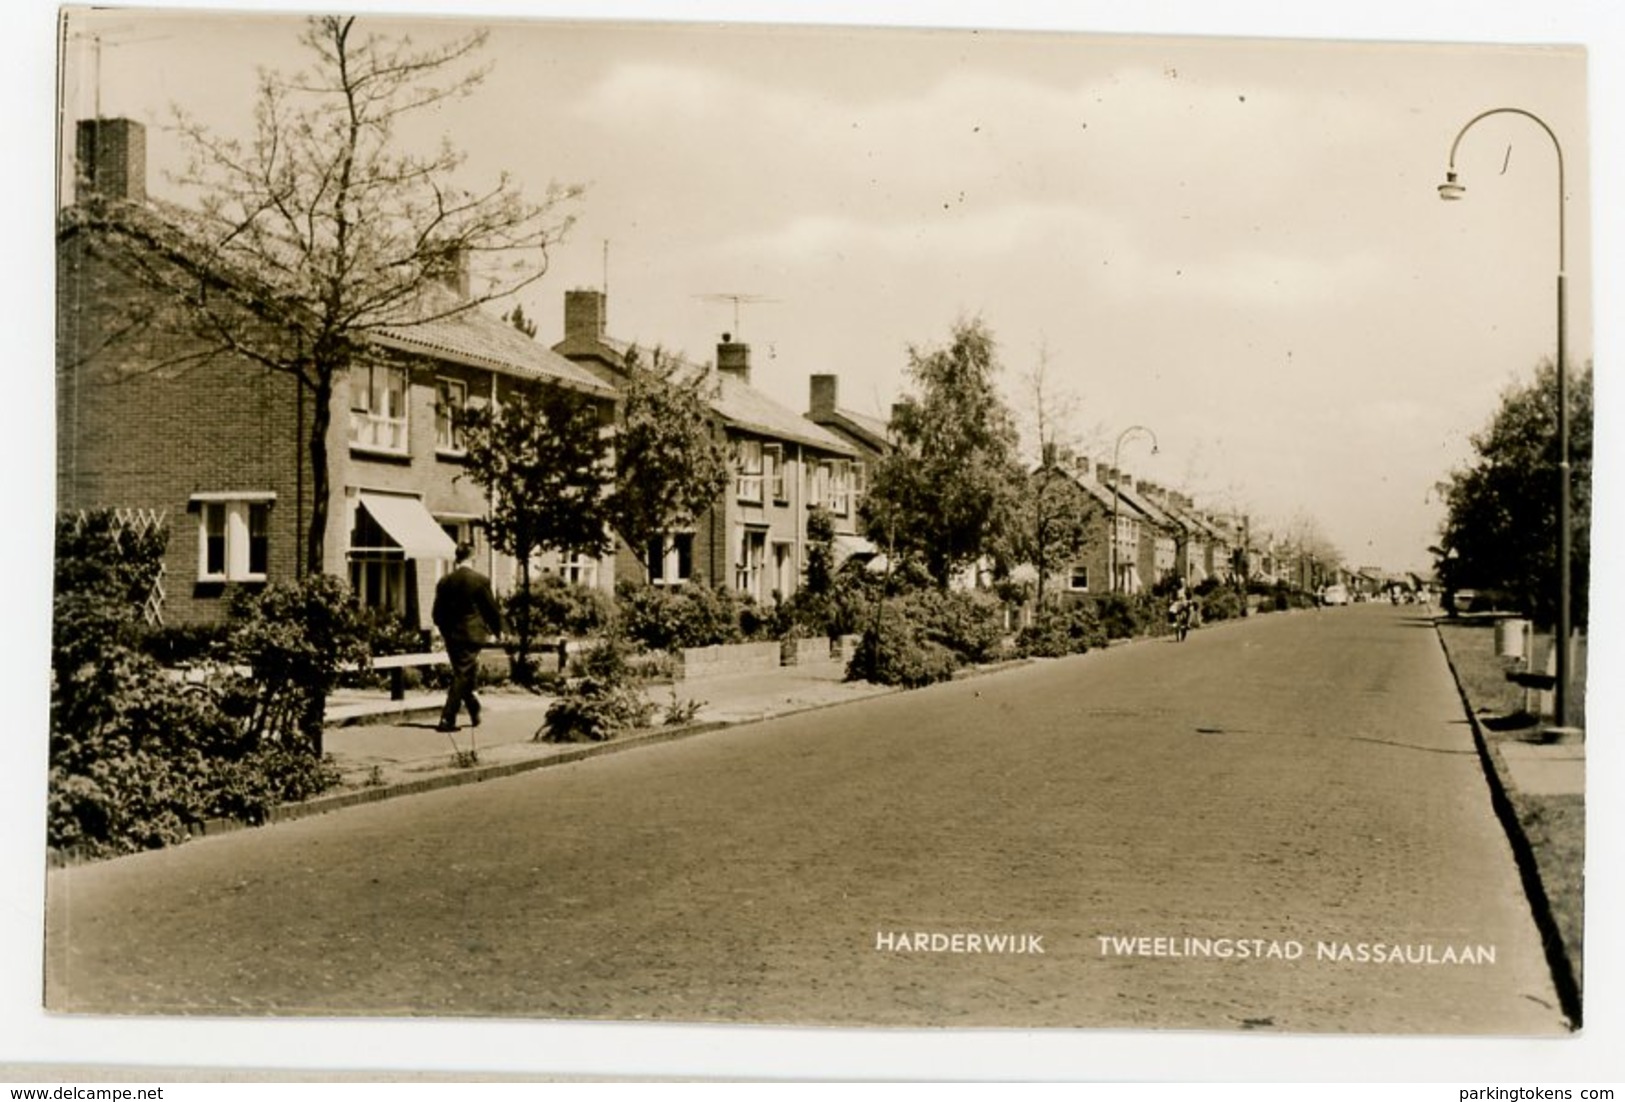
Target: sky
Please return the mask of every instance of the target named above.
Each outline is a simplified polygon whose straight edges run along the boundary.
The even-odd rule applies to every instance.
[[[1436,194],[1455,133],[1480,110],[1513,104],[1542,116],[1563,142],[1567,173],[1570,362],[1591,357],[1587,65],[1583,48],[950,29],[685,25],[491,17],[484,87],[400,138],[425,150],[447,136],[468,154],[463,181],[486,184],[506,170],[536,196],[552,181],[586,185],[568,241],[551,255],[549,275],[518,299],[549,343],[561,338],[564,290],[607,285],[610,333],[708,360],[725,330],[752,344],[755,385],[793,409],[805,410],[810,373],[838,374],[842,405],[883,416],[908,385],[909,350],[946,344],[957,320],[979,318],[996,335],[1009,402],[1030,417],[1033,372],[1040,362],[1078,450],[1284,533],[1311,518],[1351,564],[1427,570],[1444,508],[1433,485],[1464,461],[1504,390],[1555,353],[1556,169],[1552,142],[1527,119],[1494,118],[1474,126],[1458,157],[1469,200],[1443,205]],[[64,119],[100,112],[149,122],[150,186],[161,195],[182,151],[165,127],[177,105],[224,134],[242,134],[255,102],[256,66],[291,72],[304,64],[297,19],[284,14],[109,11],[71,14],[63,65]],[[461,19],[393,22],[377,17],[373,29],[426,41],[477,25]]]

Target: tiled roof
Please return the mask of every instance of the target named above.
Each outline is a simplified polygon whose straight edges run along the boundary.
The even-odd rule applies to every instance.
[[[891,449],[890,427],[886,420],[843,408],[837,408],[824,415],[825,419],[814,423],[833,426],[859,437],[862,441],[878,451],[887,451]],[[813,415],[808,413],[808,420],[814,420]]]
[[[477,307],[470,307],[426,321],[380,329],[373,339],[384,346],[517,376],[549,380],[575,389],[604,394],[613,393],[613,389],[589,371],[539,343],[509,324]],[[448,290],[432,308],[440,310],[456,309]]]
[[[417,297],[417,315],[425,319],[366,330],[366,337],[381,346],[524,378],[546,380],[598,394],[613,394],[612,389],[584,369],[529,338],[510,325],[475,305],[462,303],[452,290],[428,283]],[[100,203],[93,212],[86,206],[67,207],[60,215],[59,235],[89,230],[113,232],[201,266],[209,228],[198,213],[164,201],[150,200],[143,204],[119,201]],[[222,274],[250,295],[278,296],[274,278],[240,266]]]
[[[743,430],[794,441],[838,456],[855,457],[857,453],[852,446],[824,428],[779,404],[734,376],[718,372],[718,392],[712,403],[714,410],[728,423]]]
[[[745,431],[795,442],[842,457],[856,457],[856,450],[847,442],[803,416],[779,404],[738,378],[683,359],[677,359],[676,368],[680,376],[691,377],[709,374],[715,379],[716,389],[711,401],[712,410],[727,424]],[[554,347],[570,354],[601,357],[621,366],[634,344],[599,334],[595,339],[567,338]],[[605,368],[596,373],[601,377],[608,377],[614,373]]]

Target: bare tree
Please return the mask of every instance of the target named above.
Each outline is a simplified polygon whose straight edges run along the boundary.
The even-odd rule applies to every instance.
[[[354,17],[312,17],[300,39],[312,63],[299,73],[261,72],[252,139],[223,138],[177,109],[175,126],[190,155],[176,182],[198,196],[197,210],[159,229],[164,262],[142,267],[178,307],[167,312],[196,342],[184,357],[194,360],[227,351],[294,378],[313,412],[306,427],[313,493],[303,569],[321,570],[330,483],[328,443],[333,397],[352,369],[387,358],[389,338],[512,294],[542,277],[549,252],[571,222],[560,211],[581,189],[551,185],[540,201],[530,201],[506,174],[480,190],[466,190],[453,181],[465,159],[448,141],[428,156],[396,147],[402,122],[476,89],[486,72],[468,65],[486,40],[483,31],[429,48],[361,31]]]
[[[1071,484],[1072,474],[1065,469],[1068,456],[1076,453],[1080,440],[1075,425],[1079,404],[1077,394],[1059,385],[1052,375],[1048,345],[1041,345],[1033,368],[1022,376],[1022,406],[1028,447],[1035,464],[1028,475],[1019,515],[1018,558],[1031,562],[1037,574],[1035,604],[1040,616],[1044,612],[1048,576],[1057,564],[1076,557],[1090,544],[1092,532],[1081,496]]]

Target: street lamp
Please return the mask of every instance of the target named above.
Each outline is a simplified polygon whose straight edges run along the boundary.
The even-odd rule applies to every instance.
[[[1566,201],[1564,163],[1561,144],[1549,125],[1536,115],[1522,108],[1503,107],[1481,112],[1462,127],[1451,146],[1445,182],[1437,187],[1440,198],[1451,202],[1465,196],[1465,186],[1458,182],[1455,164],[1457,150],[1464,136],[1479,121],[1494,115],[1509,114],[1521,116],[1537,124],[1552,141],[1557,159],[1558,243],[1556,287],[1557,330],[1556,341],[1559,465],[1558,536],[1558,600],[1556,634],[1556,668],[1554,716],[1558,728],[1567,728],[1570,651],[1571,609],[1570,457],[1565,342],[1566,320]]]
[[[1119,491],[1120,467],[1120,451],[1125,439],[1134,432],[1143,432],[1150,435],[1152,442],[1152,455],[1158,454],[1157,438],[1154,431],[1142,425],[1131,425],[1120,433],[1116,441],[1112,469],[1112,487],[1113,491],[1111,537],[1109,543],[1109,553],[1111,577],[1111,591],[1115,593],[1119,590],[1119,585],[1117,556]]]

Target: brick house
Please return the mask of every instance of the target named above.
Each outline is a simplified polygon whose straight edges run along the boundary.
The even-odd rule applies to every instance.
[[[877,417],[842,407],[839,403],[839,377],[832,374],[814,374],[809,377],[809,407],[805,417],[843,440],[858,453],[852,464],[853,497],[860,500],[878,463],[895,448],[887,422]],[[852,555],[874,555],[878,549],[863,531],[861,523],[854,522],[853,535],[837,534],[837,558],[843,559]]]
[[[1046,564],[1045,594],[1073,600],[1104,595],[1111,591],[1110,545],[1112,534],[1112,494],[1098,479],[1089,460],[1082,457],[1062,456],[1035,471],[1032,477],[1036,479],[1047,473],[1042,493],[1053,496],[1045,509],[1058,513],[1063,511],[1081,519],[1088,534],[1079,552]],[[1132,508],[1122,508],[1119,519],[1130,512]]]
[[[187,212],[145,196],[145,131],[129,120],[85,120],[77,131],[82,198],[59,215],[57,238],[57,495],[60,510],[119,508],[163,519],[169,530],[161,618],[169,624],[217,622],[231,593],[312,570],[345,577],[363,603],[427,629],[433,582],[448,565],[456,541],[469,540],[500,591],[510,588],[514,564],[493,552],[480,527],[488,505],[483,491],[464,474],[462,444],[449,411],[464,404],[503,401],[522,386],[563,385],[603,399],[607,419],[614,392],[583,370],[478,308],[376,333],[368,359],[334,387],[328,443],[330,491],[322,563],[302,564],[306,533],[314,515],[306,431],[314,413],[312,397],[293,376],[206,346],[179,327],[132,326],[153,304],[154,286],[139,273],[188,266]],[[465,293],[455,272],[440,297]],[[612,585],[612,573],[591,563],[600,585]]]
[[[647,548],[621,547],[616,569],[629,577],[646,577],[657,586],[697,582],[730,590],[766,605],[799,589],[806,565],[808,510],[822,505],[834,518],[838,539],[855,537],[859,487],[854,484],[854,465],[859,453],[844,440],[751,387],[750,346],[724,335],[713,366],[687,365],[691,370],[707,372],[712,386],[710,405],[716,431],[726,441],[734,476],[718,501],[697,518],[692,530],[674,532]],[[566,291],[564,337],[552,349],[613,387],[626,380],[626,360],[634,345],[607,335],[607,296],[598,289]]]

